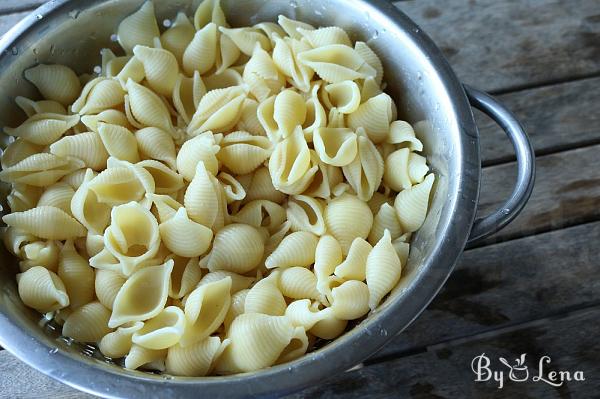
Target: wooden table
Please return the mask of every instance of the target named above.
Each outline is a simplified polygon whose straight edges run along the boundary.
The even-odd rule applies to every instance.
[[[531,200],[520,216],[509,226],[477,247],[467,250],[443,290],[419,318],[378,353],[353,370],[333,377],[312,389],[299,393],[294,397],[394,397],[403,396],[433,398],[484,397],[582,398],[600,395],[600,177],[600,1],[596,0],[455,0],[449,1],[413,0],[395,3],[427,32],[444,52],[462,81],[497,95],[516,113],[527,129],[537,154],[537,181]],[[480,211],[495,209],[512,188],[516,169],[511,146],[500,129],[478,114],[484,167]],[[491,358],[494,369],[509,371],[497,361],[502,355],[511,363],[524,352],[531,373],[537,373],[539,359],[546,354],[553,360],[544,370],[583,370],[585,381],[568,381],[557,388],[543,382],[506,382],[501,390],[494,381],[476,382],[471,367],[472,358],[484,353]],[[88,397],[33,370],[5,351],[0,351],[0,397],[71,398]],[[42,0],[0,0],[0,33],[5,32]]]

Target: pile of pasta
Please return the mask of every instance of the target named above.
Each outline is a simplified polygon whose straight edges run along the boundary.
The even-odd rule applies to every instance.
[[[23,303],[62,324],[62,334],[78,342],[95,344],[105,357],[124,360],[125,368],[163,371],[172,375],[193,376],[246,372],[293,360],[312,350],[317,339],[333,340],[345,331],[349,320],[361,319],[375,309],[398,283],[409,252],[409,237],[423,224],[434,179],[422,154],[423,146],[408,123],[397,119],[393,99],[382,91],[383,65],[365,42],[352,43],[345,31],[337,27],[318,28],[280,15],[278,23],[264,22],[251,27],[230,28],[217,0],[206,0],[199,6],[191,22],[183,12],[161,33],[150,0],[120,23],[117,33],[123,56],[104,48],[101,68],[93,75],[78,76],[67,66],[41,64],[26,70],[23,76],[41,92],[41,102],[18,96],[16,102],[28,117],[21,125],[3,130],[14,139],[3,152],[0,179],[13,185],[7,200],[12,211],[1,219],[8,225],[3,237],[7,247],[19,259],[18,290]]]

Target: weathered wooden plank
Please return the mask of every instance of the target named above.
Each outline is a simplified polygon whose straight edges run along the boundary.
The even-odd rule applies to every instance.
[[[600,221],[502,243],[465,251],[455,270],[441,291],[424,312],[406,329],[368,361],[374,361],[421,349],[440,342],[480,333],[533,319],[546,317],[600,302],[600,272],[597,259],[597,244],[600,240]]]
[[[96,397],[78,391],[66,385],[60,383],[46,376],[22,362],[6,351],[0,351],[0,398],[12,399],[13,398],[33,398],[89,399]]]
[[[481,398],[585,398],[596,397],[600,389],[600,344],[597,339],[597,327],[600,320],[600,308],[596,307],[557,318],[542,320],[511,328],[498,335],[490,336],[485,335],[476,340],[458,341],[430,348],[426,352],[373,365],[338,375],[323,384],[289,397],[298,398],[332,397],[349,398],[375,397],[380,398],[414,397],[419,398],[460,398],[464,397]],[[551,364],[543,366],[545,375],[551,371],[583,371],[585,382],[569,381],[558,388],[541,381],[532,382],[532,378],[538,375],[539,359],[546,355],[551,357]],[[495,382],[475,382],[475,376],[470,367],[474,357],[483,353],[491,359],[491,369],[504,371],[506,382],[501,390]],[[509,369],[498,361],[498,357],[505,357],[512,365],[522,353],[527,353],[525,365],[529,368],[528,382],[508,382]],[[522,372],[514,376],[522,377]]]
[[[600,219],[600,168],[596,167],[599,158],[600,144],[544,156],[536,158],[536,182],[531,198],[522,213],[510,224],[501,231],[479,245],[503,241],[546,231],[559,229],[577,224]],[[512,191],[516,174],[515,162],[486,168],[483,170],[480,200],[480,214],[483,215],[500,207]]]
[[[18,1],[10,0],[0,0],[0,14],[8,14],[27,10],[31,10],[47,2],[47,0],[22,0]]]
[[[420,25],[432,38],[443,51],[461,79],[465,82],[485,90],[504,91],[516,88],[567,80],[574,77],[588,76],[600,73],[600,2],[593,0],[574,0],[570,1],[550,0],[513,0],[507,1],[485,0],[474,1],[466,0],[454,0],[450,2],[441,2],[434,0],[420,0],[412,2],[402,2],[395,4]]]
[[[20,12],[4,15],[0,15],[0,36],[5,34],[9,30],[18,22],[27,16],[30,12],[29,10],[25,12]]]
[[[502,95],[498,97],[507,107],[513,111],[524,126],[538,155],[574,148],[580,146],[600,143],[600,114],[597,109],[600,102],[600,90],[590,90],[590,88],[600,87],[600,78],[592,78],[538,88]],[[499,129],[496,124],[479,112],[476,115],[476,121],[480,130],[482,159],[485,164],[495,164],[515,160],[514,151],[504,132]]]

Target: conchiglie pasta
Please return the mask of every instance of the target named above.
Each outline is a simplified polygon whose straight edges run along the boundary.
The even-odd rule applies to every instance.
[[[356,237],[367,238],[372,226],[373,220],[373,216],[369,208],[365,202],[350,194],[345,194],[332,200],[325,209],[325,222],[327,227],[328,233],[334,236],[339,242],[342,248],[342,253],[347,254],[352,242]],[[357,224],[356,221],[362,221]]]
[[[197,70],[200,74],[204,74],[214,66],[217,50],[217,27],[214,23],[210,23],[205,26],[196,32],[193,38],[185,50],[182,57],[183,69],[188,75],[192,75]]]
[[[232,220],[235,222],[247,224],[257,228],[264,227],[271,233],[277,230],[281,224],[285,222],[286,216],[286,210],[281,206],[268,200],[254,200],[243,206],[236,214],[232,216]]]
[[[185,142],[181,147],[177,155],[176,160],[177,170],[187,181],[191,181],[195,175],[198,163],[203,163],[205,169],[210,172],[215,177],[218,171],[218,161],[216,155],[220,148],[212,132],[205,132]]]
[[[95,276],[94,271],[89,265],[88,261],[77,252],[71,240],[67,240],[60,252],[58,268],[58,275],[65,285],[70,301],[70,305],[71,309],[76,309],[92,301],[94,297],[94,286]]]
[[[251,28],[233,28],[231,29],[223,27],[219,27],[219,31],[233,41],[241,52],[249,56],[253,55],[254,48],[258,45],[263,49],[267,51],[271,49],[271,43],[267,36],[262,32],[257,29]]]
[[[364,128],[369,138],[375,143],[380,143],[387,139],[390,130],[390,126],[393,116],[393,105],[391,97],[384,92],[368,100],[359,106],[357,110],[349,114],[347,120],[348,126],[355,130],[360,127]]]
[[[10,207],[11,211],[16,212],[24,211],[35,207],[39,201],[44,192],[42,188],[19,183],[12,184],[12,189],[6,199]],[[60,201],[61,205],[64,201]]]
[[[362,282],[354,280],[349,280],[339,286],[332,289],[331,298],[332,296],[332,303],[331,308],[336,318],[344,320],[353,320],[361,317],[367,314],[369,310],[369,298],[370,293],[366,284]]]
[[[35,266],[42,266],[52,271],[56,272],[59,264],[59,253],[60,251],[56,241],[38,241],[25,244],[21,249],[20,254],[22,259],[19,263],[19,267],[22,272],[24,272]]]
[[[336,83],[347,80],[353,80],[374,77],[376,73],[375,69],[366,63],[355,50],[350,47],[340,44],[329,45],[302,52],[298,54],[298,58],[301,63],[311,68],[324,80],[331,83]]]
[[[71,107],[71,110],[81,115],[96,114],[108,109],[116,107],[123,104],[125,93],[118,81],[103,77],[99,77],[92,80],[85,85],[81,94]]]
[[[64,135],[67,131],[75,126],[79,121],[79,115],[66,115],[46,113],[36,114],[30,117],[18,127],[14,128],[5,127],[4,130],[6,134],[13,136],[22,138],[34,144],[42,146],[51,144]]]
[[[187,47],[194,37],[195,30],[188,17],[182,12],[178,12],[177,15],[170,28],[163,32],[160,38],[161,43],[163,48],[173,54],[181,66],[184,52]]]
[[[396,214],[394,207],[387,203],[383,203],[374,218],[373,226],[369,234],[368,241],[374,246],[383,236],[385,231],[387,230],[393,240],[402,234],[402,229]]]
[[[246,132],[238,131],[240,132],[233,132],[224,137],[220,144],[220,150],[216,157],[232,172],[236,174],[246,174],[250,173],[260,166],[269,156],[271,152],[271,144],[266,137],[254,136]]]
[[[34,144],[22,138],[17,138],[7,146],[4,150],[0,159],[0,163],[3,169],[10,167],[15,165],[21,161],[35,154],[42,152],[43,146]]]
[[[221,341],[219,337],[210,336],[192,345],[186,347],[182,347],[178,345],[169,348],[165,364],[167,373],[180,376],[195,377],[200,377],[209,374],[212,370],[216,361],[229,344],[229,340]]]
[[[435,178],[433,174],[429,174],[422,182],[408,189],[401,191],[395,199],[394,204],[400,225],[405,232],[413,232],[419,229],[424,222],[429,204],[429,198]]]
[[[206,131],[225,132],[231,129],[238,121],[241,115],[242,105],[246,97],[242,88],[238,86],[233,86],[225,89],[219,89],[213,90],[207,93],[202,97],[187,129],[189,135],[195,135]]]
[[[287,205],[287,219],[291,222],[291,231],[307,231],[319,236],[325,234],[326,230],[324,216],[324,207],[321,201],[312,197],[304,195],[298,195],[290,198]]]
[[[107,325],[110,317],[110,311],[104,307],[100,302],[90,302],[74,311],[70,314],[63,325],[62,334],[72,338],[77,341],[81,342],[98,343],[106,334],[110,333],[112,329]]]
[[[311,233],[303,231],[297,231],[285,237],[269,257],[265,261],[266,267],[270,269],[277,268],[282,268],[296,266],[308,267],[315,262],[315,251],[318,241],[318,237]]]
[[[25,78],[33,84],[39,91],[45,99],[59,102],[65,106],[71,104],[77,97],[80,91],[81,86],[77,75],[69,68],[65,66],[53,64],[52,65],[40,64],[35,67],[26,70],[24,73]]]
[[[320,299],[320,294],[317,289],[317,278],[313,272],[307,268],[296,266],[292,267],[286,268],[281,272],[279,280],[279,287],[284,296],[294,299],[301,299],[305,298],[316,299]]]
[[[132,337],[135,332],[142,328],[144,324],[141,322],[136,322],[134,323],[130,323],[118,328],[114,331],[107,334],[100,340],[98,347],[101,353],[105,356],[111,358],[118,358],[125,357],[131,349],[132,345]]]
[[[398,283],[401,273],[401,263],[395,249],[392,244],[389,230],[385,230],[384,234],[374,247],[367,257],[366,266],[366,279],[369,292],[369,309],[374,310],[385,295]]]
[[[167,355],[167,349],[157,350],[148,349],[139,345],[133,344],[124,361],[125,368],[134,370],[140,368],[151,370],[161,371],[165,370],[164,362]]]
[[[179,209],[173,217],[159,226],[160,235],[163,243],[170,251],[177,255],[184,257],[196,257],[201,255],[207,251],[211,243],[213,233],[211,229],[203,225],[190,220],[184,207]]]
[[[279,192],[273,185],[269,171],[269,169],[265,167],[259,167],[253,174],[248,187],[247,186],[245,201],[252,201],[257,199],[268,200],[277,203],[283,202],[286,197],[283,193]]]
[[[86,166],[95,170],[101,170],[106,168],[106,162],[109,155],[98,133],[92,132],[86,132],[75,135],[65,137],[50,145],[50,152],[61,157],[74,157],[82,160]]]
[[[309,330],[319,322],[329,318],[333,312],[333,308],[328,308],[321,310],[313,308],[310,299],[304,299],[295,301],[289,304],[285,311],[285,315],[290,321],[293,326],[305,328],[305,330]]]
[[[121,288],[126,282],[127,278],[117,272],[109,270],[96,270],[96,275],[94,284],[96,296],[101,304],[112,311],[115,298]]]
[[[231,294],[233,294],[246,289],[255,281],[255,277],[247,277],[236,273],[220,270],[210,272],[203,276],[197,286],[199,286],[207,284],[227,278],[231,278],[231,285],[230,290]]]
[[[201,98],[206,94],[207,90],[203,81],[198,71],[194,71],[192,78],[180,73],[175,82],[173,89],[172,96],[173,106],[185,123],[190,123],[192,117],[196,111]]]
[[[224,270],[239,273],[245,273],[253,269],[258,265],[262,258],[264,250],[264,243],[263,238],[257,229],[249,225],[233,223],[226,226],[217,232],[213,242],[213,246],[208,259],[208,267],[210,271],[219,270]],[[237,245],[230,245],[233,241]]]
[[[3,216],[2,220],[8,225],[19,229],[43,239],[58,240],[62,240],[85,236],[86,232],[84,227],[72,217],[61,209],[50,206],[41,206],[22,212],[16,212]]]
[[[426,159],[418,154],[410,152],[409,148],[401,148],[390,154],[385,161],[384,183],[390,188],[395,191],[400,191],[411,188],[413,184],[422,182],[429,169],[426,163]]]
[[[384,174],[384,161],[371,140],[365,135],[363,129],[359,128],[357,132],[357,139],[358,149],[357,154],[353,161],[342,168],[343,173],[348,182],[362,201],[369,201],[380,185]]]
[[[253,51],[250,59],[246,65],[243,72],[243,78],[253,96],[259,101],[263,101],[274,94],[280,91],[285,85],[285,78],[278,69],[271,56],[260,46],[256,46]]]
[[[282,293],[279,289],[279,272],[276,271],[265,278],[259,281],[250,289],[245,298],[244,313],[258,313],[267,314],[275,316],[280,316],[284,314],[287,305]]]
[[[109,156],[122,160],[135,163],[139,161],[140,158],[138,150],[138,144],[135,137],[131,131],[125,127],[113,124],[108,124],[101,122],[98,125],[98,133],[103,144]]]
[[[145,348],[155,350],[166,349],[178,343],[184,331],[186,321],[185,316],[182,310],[175,306],[169,306],[164,309],[156,316],[145,322],[143,326],[132,335],[132,342]]]
[[[124,50],[128,53],[132,53],[134,46],[139,44],[149,46],[153,46],[153,41],[155,37],[159,37],[160,35],[154,12],[154,6],[152,1],[146,1],[140,9],[123,20],[118,26],[117,35],[119,43]]]
[[[49,312],[67,307],[70,303],[64,284],[56,274],[41,266],[35,266],[22,273],[17,275],[18,289],[19,295],[24,304],[43,313]]]
[[[128,93],[125,98],[125,107],[129,121],[133,125],[139,128],[146,127],[156,127],[170,132],[172,129],[172,123],[169,111],[158,95],[149,89],[131,80],[127,80],[126,89]]]
[[[336,267],[334,271],[335,275],[345,279],[363,281],[366,277],[366,264],[367,258],[373,247],[368,242],[361,238],[358,237],[353,240],[347,255],[344,261],[338,265]]]
[[[178,299],[183,297],[193,290],[202,278],[202,272],[198,264],[198,257],[190,258],[184,258],[176,255],[172,255],[167,258],[173,260],[174,264],[173,270],[170,279],[169,297]]]
[[[151,89],[159,94],[166,95],[171,95],[176,81],[178,77],[178,64],[177,60],[173,54],[167,50],[139,45],[136,45],[133,49],[134,54],[140,61],[143,65],[146,80]]]
[[[35,101],[22,96],[17,96],[15,99],[15,103],[23,110],[25,114],[29,117],[35,114],[42,113],[48,113],[65,114],[67,113],[65,107],[60,103],[56,101],[51,100],[47,100]]]

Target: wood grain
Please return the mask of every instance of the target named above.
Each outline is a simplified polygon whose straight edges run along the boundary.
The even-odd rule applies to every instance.
[[[600,113],[597,108],[600,103],[600,90],[591,89],[600,87],[600,78],[592,78],[505,94],[498,97],[517,117],[526,129],[537,155],[541,155],[575,148],[581,146],[600,143]],[[476,112],[476,121],[480,131],[480,144],[482,158],[484,165],[497,164],[515,160],[514,150],[504,132],[493,122],[481,113]]]
[[[598,74],[600,69],[600,3],[596,0],[513,0],[507,1],[485,0],[455,0],[448,2],[440,2],[436,0],[421,0],[409,2],[400,2],[395,4],[427,32],[444,53],[460,78],[465,82],[487,91],[505,91]]]
[[[292,396],[289,398],[361,398],[365,397],[388,398],[408,397],[421,398],[541,398],[587,398],[596,397],[600,387],[600,344],[597,339],[597,327],[600,320],[600,308],[594,307],[560,317],[536,321],[512,327],[494,336],[483,335],[476,340],[466,341],[458,340],[430,348],[425,352],[373,365],[338,375],[326,383]],[[471,369],[472,358],[483,353],[489,357],[495,370],[503,370],[508,374],[508,369],[497,361],[499,356],[505,357],[512,365],[522,353],[526,353],[526,364],[530,370],[530,378],[538,374],[538,360],[545,355],[551,356],[551,364],[545,369],[546,373],[552,370],[584,371],[585,382],[570,381],[559,387],[554,387],[542,382],[507,382],[503,389],[497,389],[495,382],[474,382],[475,376]]]
[[[421,350],[436,343],[474,335],[530,320],[567,312],[574,309],[600,303],[600,274],[597,257],[597,244],[600,240],[600,221],[476,249],[465,251],[456,268],[440,292],[424,312],[402,333],[371,358],[368,362],[375,362],[382,359]]]
[[[599,157],[600,145],[591,146],[539,157],[536,160],[536,183],[530,200],[520,215],[505,228],[480,244],[484,245],[566,227],[586,222],[600,219],[600,168],[596,167]],[[482,176],[482,185],[479,204],[481,216],[499,208],[512,191],[516,174],[516,163],[510,163],[484,168]]]

